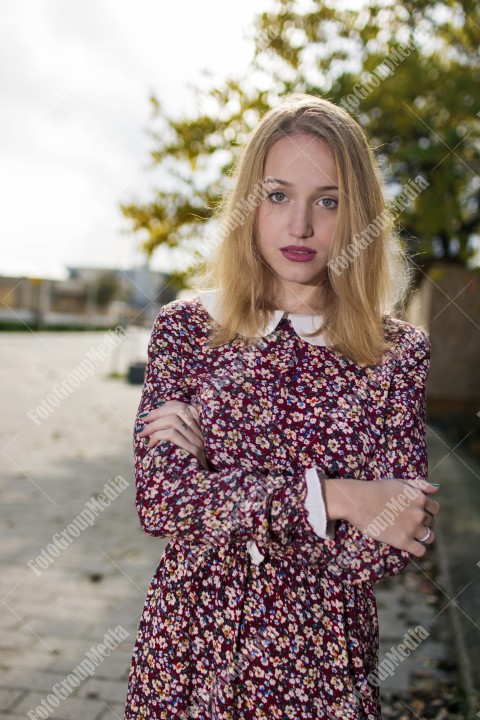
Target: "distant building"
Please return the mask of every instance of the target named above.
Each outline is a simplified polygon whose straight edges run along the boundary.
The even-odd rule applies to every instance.
[[[23,323],[36,326],[50,326],[108,327],[121,323],[150,327],[163,304],[175,298],[176,294],[170,284],[167,276],[144,267],[125,270],[115,268],[69,267],[67,280],[54,280],[43,278],[0,276],[0,321],[3,325]]]

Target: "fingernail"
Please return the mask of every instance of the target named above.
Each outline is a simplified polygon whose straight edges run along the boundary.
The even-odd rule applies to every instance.
[[[139,414],[140,419],[141,418],[145,417],[150,413],[147,411],[145,412],[143,412]]]
[[[156,407],[160,406],[165,404],[165,401],[159,401],[156,403]]]
[[[430,485],[432,485],[434,487],[440,487],[440,483],[430,483]]]
[[[137,433],[142,431],[144,429],[145,425],[143,424],[136,426],[136,431]]]

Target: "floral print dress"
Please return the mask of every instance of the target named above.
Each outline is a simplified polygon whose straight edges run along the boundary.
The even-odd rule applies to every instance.
[[[372,681],[378,654],[378,624],[372,584],[403,570],[410,555],[367,536],[345,521],[336,521],[331,539],[318,537],[307,520],[305,471],[315,465],[321,477],[374,481],[381,478],[428,478],[425,427],[425,390],[431,344],[423,331],[390,316],[384,318],[385,335],[392,345],[380,365],[362,367],[319,341],[313,342],[299,336],[292,317],[278,310],[259,342],[246,346],[238,339],[215,349],[206,345],[215,320],[201,295],[193,300],[176,300],[161,308],[151,335],[145,381],[138,413],[153,409],[158,401],[175,399],[198,407],[209,467],[206,471],[194,456],[166,440],[147,453],[147,439],[135,438],[137,509],[145,532],[170,539],[148,591],[131,664],[125,719],[277,720],[375,720],[381,717],[377,684]],[[249,551],[253,542],[263,560],[254,562]]]

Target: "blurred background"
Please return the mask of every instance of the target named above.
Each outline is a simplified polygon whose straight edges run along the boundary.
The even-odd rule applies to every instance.
[[[146,590],[166,543],[141,534],[135,511],[132,448],[133,419],[139,402],[149,334],[160,306],[178,297],[190,297],[196,267],[214,249],[218,232],[212,215],[240,145],[264,113],[290,91],[310,92],[338,103],[359,120],[376,151],[397,228],[407,249],[413,279],[407,305],[398,315],[428,331],[433,348],[427,400],[430,479],[441,483],[442,512],[437,541],[428,558],[411,563],[406,574],[377,586],[382,641],[381,658],[388,658],[411,628],[422,625],[429,633],[422,645],[386,673],[381,686],[386,718],[463,718],[480,716],[480,54],[480,7],[477,2],[394,2],[390,0],[246,0],[233,6],[217,0],[175,2],[108,0],[77,2],[4,0],[0,12],[1,164],[0,347],[3,408],[1,430],[2,489],[0,711],[5,717],[122,718],[130,656]],[[116,626],[124,629],[114,649],[61,698],[51,693]]]

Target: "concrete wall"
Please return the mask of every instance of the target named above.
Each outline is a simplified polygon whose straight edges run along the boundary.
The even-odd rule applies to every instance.
[[[412,298],[407,315],[407,320],[422,327],[428,332],[432,345],[431,368],[428,381],[427,392],[430,412],[480,412],[480,270],[470,270],[453,264],[439,263],[431,267]]]

